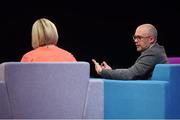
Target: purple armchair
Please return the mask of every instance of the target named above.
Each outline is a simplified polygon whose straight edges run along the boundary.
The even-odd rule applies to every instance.
[[[86,96],[89,82],[89,63],[85,62],[78,62],[44,63],[29,63],[11,62],[8,62],[0,64],[0,119],[6,119],[4,118],[15,119],[81,119],[83,118],[85,103]]]
[[[180,57],[168,57],[168,60],[169,64],[180,64]]]

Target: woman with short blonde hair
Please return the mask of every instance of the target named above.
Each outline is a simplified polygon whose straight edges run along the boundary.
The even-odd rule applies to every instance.
[[[43,19],[39,19],[33,24],[32,29],[32,47],[35,48],[46,45],[52,44],[56,45],[58,41],[58,33],[56,28],[54,24],[50,21],[48,19],[42,18]]]
[[[73,55],[69,52],[63,49],[56,46],[58,41],[58,33],[55,25],[49,20],[45,18],[41,18],[41,19],[36,20],[32,27],[32,47],[35,49],[27,53],[22,57],[21,62],[52,62],[73,61],[71,62],[76,61],[76,60]]]

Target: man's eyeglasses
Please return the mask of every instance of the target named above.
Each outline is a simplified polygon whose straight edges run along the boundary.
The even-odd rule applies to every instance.
[[[134,35],[133,38],[133,40],[140,40],[144,38],[149,38],[151,36],[148,36],[144,37],[146,36]]]

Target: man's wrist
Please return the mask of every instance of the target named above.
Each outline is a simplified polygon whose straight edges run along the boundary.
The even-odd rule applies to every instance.
[[[99,73],[97,74],[101,75],[103,70],[97,72]]]

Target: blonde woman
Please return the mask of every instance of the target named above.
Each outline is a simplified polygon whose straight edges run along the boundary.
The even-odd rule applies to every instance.
[[[58,41],[58,33],[56,27],[50,20],[43,18],[36,20],[32,27],[32,47],[35,49],[27,53],[22,57],[21,62],[64,62],[75,62],[76,60],[74,56],[69,52],[63,49],[56,46],[56,45]]]

